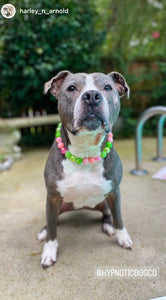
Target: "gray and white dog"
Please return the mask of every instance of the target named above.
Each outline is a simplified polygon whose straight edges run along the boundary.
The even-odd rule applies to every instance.
[[[59,145],[56,140],[51,149],[45,168],[45,179],[47,190],[47,202],[46,209],[47,225],[38,234],[38,241],[46,240],[41,259],[41,263],[44,269],[56,263],[57,257],[57,250],[58,246],[57,235],[57,224],[59,214],[65,211],[83,208],[88,209],[99,209],[103,214],[102,224],[104,232],[111,236],[114,232],[115,233],[118,244],[125,248],[131,249],[132,242],[128,233],[122,222],[120,203],[120,191],[119,187],[122,176],[122,167],[120,159],[113,146],[107,155],[101,158],[101,154],[108,140],[109,133],[118,116],[120,108],[120,97],[125,95],[128,99],[130,90],[124,78],[120,73],[112,72],[107,75],[100,73],[94,73],[90,74],[82,73],[78,73],[74,74],[68,71],[62,71],[45,84],[44,93],[50,91],[58,100],[58,109],[62,124],[60,130],[60,134]],[[64,155],[66,150],[74,158],[81,158],[81,162],[77,163],[70,158]]]

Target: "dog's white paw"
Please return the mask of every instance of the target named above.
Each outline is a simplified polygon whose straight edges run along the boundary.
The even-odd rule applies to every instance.
[[[43,251],[41,258],[41,265],[44,267],[42,268],[46,268],[52,265],[56,262],[57,256],[58,243],[56,239],[53,241],[51,241],[51,240],[45,243]]]
[[[44,228],[37,234],[37,238],[39,242],[41,242],[45,240],[46,240],[47,234],[47,230],[48,229]]]
[[[125,227],[122,229],[116,229],[115,232],[117,240],[118,243],[121,247],[126,248],[131,250],[132,248],[133,243]]]
[[[103,231],[104,232],[110,236],[112,236],[114,233],[114,229],[112,225],[108,223],[103,223],[102,227]]]

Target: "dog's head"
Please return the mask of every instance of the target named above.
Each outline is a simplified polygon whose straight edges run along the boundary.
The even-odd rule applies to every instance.
[[[79,73],[74,74],[67,71],[62,71],[45,84],[44,91],[45,94],[49,90],[58,100],[58,111],[63,124],[71,133],[76,134],[83,131],[94,131],[100,128],[106,132],[110,131],[118,116],[120,108],[120,97],[124,96],[129,97],[130,90],[124,77],[120,73],[112,72],[107,75],[100,73],[91,73],[93,74]]]
[[[4,14],[8,17],[13,15],[13,7],[9,5],[8,6],[3,8],[4,12]]]

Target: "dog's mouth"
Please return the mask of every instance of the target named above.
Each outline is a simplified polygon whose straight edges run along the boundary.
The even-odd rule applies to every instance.
[[[93,131],[101,127],[105,130],[107,131],[106,126],[107,128],[107,124],[106,120],[103,115],[98,112],[97,112],[91,111],[93,112],[88,113],[82,117],[79,121],[79,126],[80,128],[85,127],[87,130],[92,131]]]

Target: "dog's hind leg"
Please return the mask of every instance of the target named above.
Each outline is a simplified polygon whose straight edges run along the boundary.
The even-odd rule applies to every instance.
[[[102,228],[103,232],[104,232],[110,236],[112,236],[114,234],[114,230],[113,225],[111,212],[106,199],[105,201],[104,199],[103,208],[103,213],[102,224]]]
[[[96,209],[100,210],[103,214],[102,223],[102,227],[103,233],[104,231],[107,235],[112,236],[114,234],[114,230],[112,221],[112,217],[110,209],[106,199],[105,200],[98,205],[97,205]]]
[[[45,239],[46,241],[47,235],[47,225],[43,227],[37,235],[37,240],[40,242],[44,241]]]

